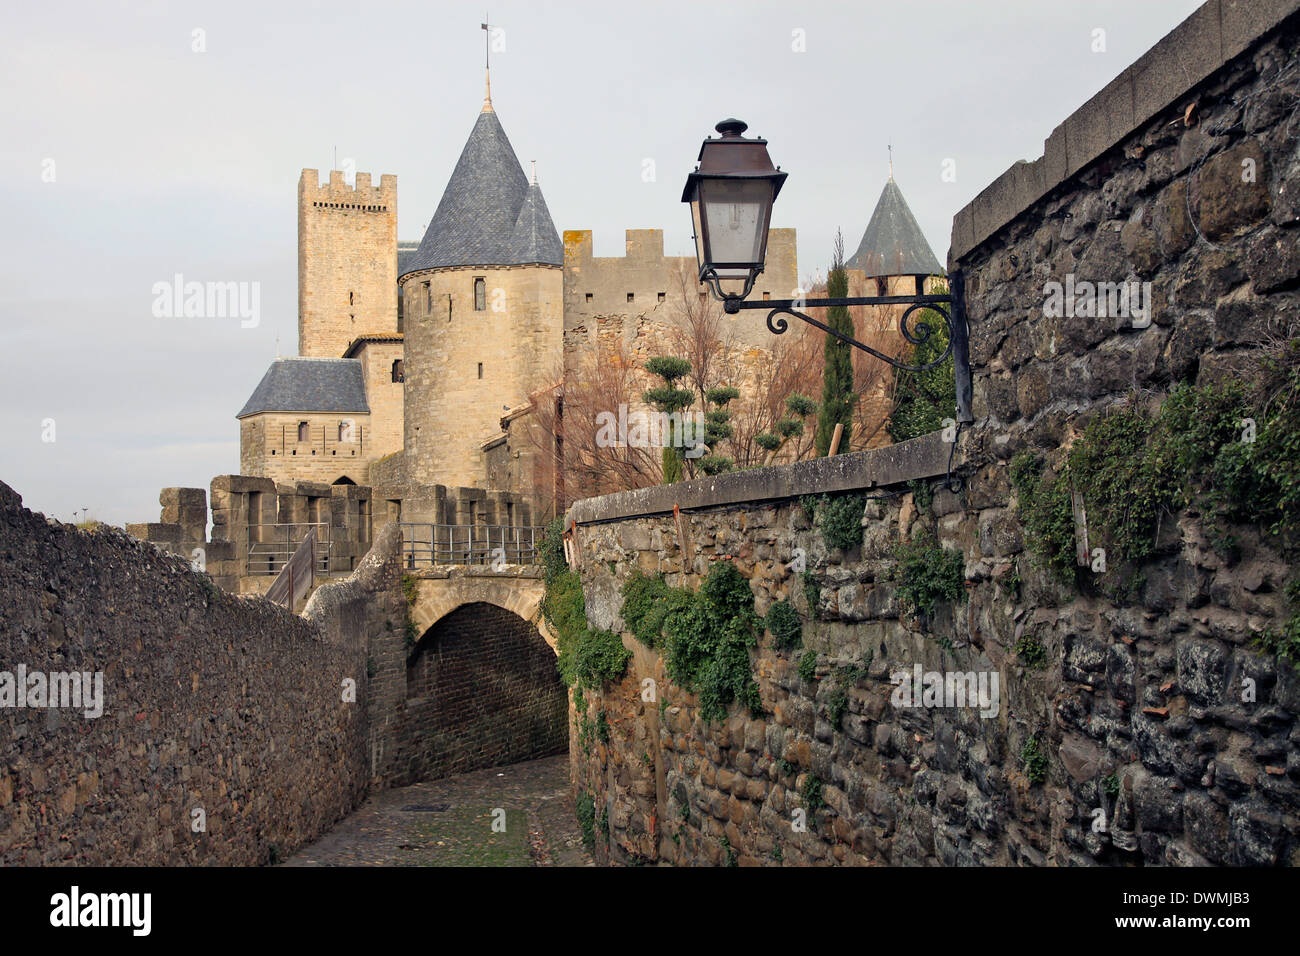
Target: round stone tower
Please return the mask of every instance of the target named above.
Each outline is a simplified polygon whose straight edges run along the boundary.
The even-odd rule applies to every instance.
[[[493,108],[489,92],[420,246],[399,278],[404,305],[405,399],[404,437],[407,480],[412,483],[475,486],[485,482],[482,442],[500,433],[500,420],[507,410],[526,402],[530,393],[553,383],[561,371],[563,331],[563,248],[538,185],[525,174]]]

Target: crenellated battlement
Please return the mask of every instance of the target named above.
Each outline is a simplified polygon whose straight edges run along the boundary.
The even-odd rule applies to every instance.
[[[321,184],[318,170],[304,168],[300,176],[299,187],[299,204],[304,207],[331,208],[369,212],[386,212],[395,208],[397,182],[394,174],[382,174],[379,186],[372,186],[372,174],[368,172],[356,172],[353,185],[349,186],[342,170],[330,170],[328,180]]]

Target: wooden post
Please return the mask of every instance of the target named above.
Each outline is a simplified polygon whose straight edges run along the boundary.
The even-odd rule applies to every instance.
[[[843,423],[837,423],[833,434],[831,443],[828,452],[828,457],[836,455],[842,438],[843,428]]]

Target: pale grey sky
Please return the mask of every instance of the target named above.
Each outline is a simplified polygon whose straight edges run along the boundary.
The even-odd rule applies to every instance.
[[[335,147],[361,171],[398,175],[400,238],[420,239],[482,103],[484,44],[479,3],[44,2],[10,8],[0,40],[0,200],[8,214],[0,238],[0,315],[6,346],[0,359],[0,476],[34,508],[69,521],[78,508],[113,523],[156,520],[162,486],[207,486],[214,475],[238,471],[238,411],[277,352],[296,350],[296,183],[302,167],[329,168]],[[668,252],[690,253],[689,220],[679,194],[704,136],[725,116],[744,118],[790,176],[774,211],[774,225],[798,229],[800,274],[824,271],[837,226],[855,249],[887,174],[887,142],[894,145],[895,177],[940,260],[945,261],[952,215],[1016,159],[1036,159],[1050,130],[1198,6],[1197,0],[898,0],[862,2],[498,2],[490,18],[504,30],[505,49],[493,55],[493,103],[524,167],[533,159],[557,229],[592,228],[597,255],[621,255],[625,228],[664,228]],[[234,319],[162,319],[152,316],[153,285],[180,272],[188,280],[260,282],[262,319],[251,329]],[[940,178],[947,158],[955,160],[956,182]],[[1105,30],[1105,52],[1093,52],[1096,29]],[[204,31],[205,52],[193,52],[195,29]],[[646,159],[654,161],[654,182],[642,179]]]

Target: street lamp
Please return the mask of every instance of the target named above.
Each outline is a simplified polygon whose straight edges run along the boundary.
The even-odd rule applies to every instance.
[[[689,175],[681,200],[691,205],[700,281],[709,284],[717,297],[724,300],[733,297],[722,291],[720,281],[735,280],[744,283],[738,298],[743,299],[750,292],[757,276],[763,271],[772,205],[787,176],[772,165],[765,139],[742,137],[748,124],[736,119],[726,119],[715,125],[720,138],[707,137],[702,145],[696,170]]]
[[[916,295],[806,299],[796,300],[799,308],[875,305],[907,305],[898,325],[903,338],[915,346],[923,343],[936,331],[922,321],[913,330],[908,321],[915,310],[928,309],[939,315],[948,328],[948,344],[942,356],[922,366],[907,365],[795,309],[795,300],[745,301],[764,266],[772,206],[788,174],[773,166],[764,139],[742,137],[748,125],[738,119],[725,119],[715,127],[721,138],[705,138],[695,171],[688,176],[681,201],[690,204],[701,283],[708,285],[727,313],[768,308],[767,327],[774,334],[783,334],[790,325],[783,315],[791,315],[904,371],[924,371],[954,356],[957,423],[973,423],[967,327],[964,306],[964,276],[958,271],[949,272],[949,293],[936,295],[924,294],[919,277]],[[724,291],[721,282],[741,282],[741,291]]]

